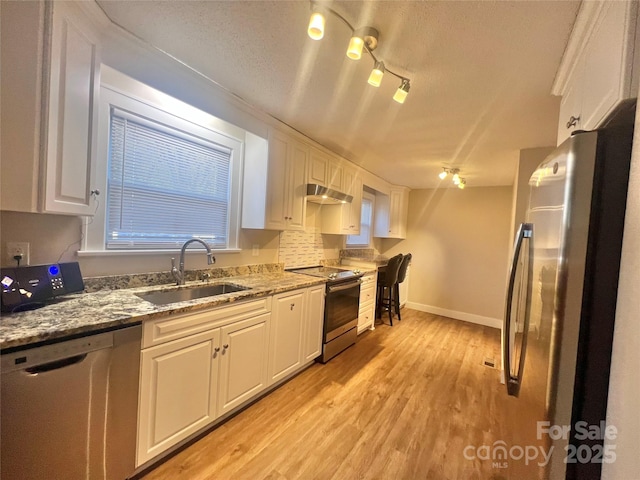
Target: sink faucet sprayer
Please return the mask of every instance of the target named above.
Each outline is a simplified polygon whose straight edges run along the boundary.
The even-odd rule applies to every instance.
[[[185,252],[188,245],[193,242],[198,242],[202,244],[206,249],[207,253],[207,260],[209,265],[215,264],[215,258],[212,253],[211,248],[202,240],[198,238],[193,238],[185,242],[182,247],[180,257],[179,268],[176,268],[175,263],[175,258],[171,258],[171,265],[172,263],[171,273],[179,286],[185,284],[184,274],[184,270]]]

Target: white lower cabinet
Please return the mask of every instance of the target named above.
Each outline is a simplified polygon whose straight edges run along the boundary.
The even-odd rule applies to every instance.
[[[315,360],[322,352],[322,342],[324,315],[325,295],[325,284],[307,289],[307,297],[305,303],[305,327],[303,331],[302,364]]]
[[[307,363],[316,359],[321,354],[324,311],[325,285],[288,292],[273,296],[273,304],[269,367],[269,383],[272,384],[290,375]]]
[[[137,465],[142,464],[209,424],[216,418],[216,396],[218,368],[218,351],[220,340],[220,329],[203,333],[142,350],[141,363],[141,371]]]
[[[376,301],[377,271],[363,276],[360,293],[360,298],[357,331],[358,335],[367,329],[374,329]]]
[[[321,352],[325,284],[323,284],[251,301],[237,303],[191,314],[179,314],[147,321],[143,325],[137,455],[136,466],[140,466],[210,425],[217,419],[259,395],[268,386],[294,373],[319,356]]]
[[[192,314],[179,314],[147,321],[143,326],[139,407],[138,416],[138,436],[136,466],[141,465],[209,425],[219,417],[262,391],[267,385],[267,366],[271,297],[249,302],[243,302]]]
[[[273,296],[272,306],[273,310],[273,321],[271,329],[271,342],[269,366],[269,383],[275,382],[295,371],[300,365],[302,361],[301,355],[304,321],[304,304],[305,290],[297,290]]]
[[[221,329],[221,346],[219,401],[218,415],[222,415],[257,394],[267,386],[267,380],[268,334],[270,313],[258,317],[234,323]]]

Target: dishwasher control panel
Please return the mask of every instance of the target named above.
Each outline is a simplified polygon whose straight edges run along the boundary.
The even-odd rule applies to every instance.
[[[114,344],[112,332],[98,334],[65,341],[49,345],[18,351],[1,355],[0,369],[3,374],[11,371],[20,370],[27,370],[30,374],[29,370],[34,368],[62,360],[84,355],[90,352],[107,348],[111,348]]]
[[[78,262],[30,266],[11,268],[2,268],[0,276],[2,311],[17,311],[36,308],[48,300],[60,295],[83,291],[84,285]]]

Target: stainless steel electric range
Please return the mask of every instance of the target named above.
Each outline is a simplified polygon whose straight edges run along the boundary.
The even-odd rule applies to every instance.
[[[357,270],[346,270],[330,267],[315,266],[290,270],[290,272],[327,278],[325,304],[322,354],[320,359],[323,364],[355,343],[357,335],[357,326],[359,307],[360,288],[362,273]]]

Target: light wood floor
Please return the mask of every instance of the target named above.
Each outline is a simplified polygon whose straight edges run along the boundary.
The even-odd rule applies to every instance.
[[[490,445],[505,433],[497,412],[505,395],[499,382],[499,371],[482,365],[486,356],[499,361],[500,338],[498,330],[404,309],[403,320],[393,326],[381,325],[359,337],[358,343],[325,365],[316,364],[146,475],[145,480],[174,479],[274,479],[319,479],[478,479],[501,478],[488,462],[466,460],[462,454],[466,445]]]

